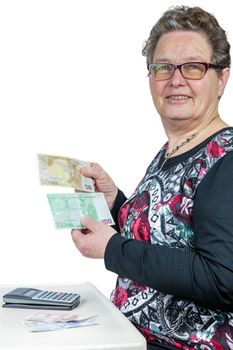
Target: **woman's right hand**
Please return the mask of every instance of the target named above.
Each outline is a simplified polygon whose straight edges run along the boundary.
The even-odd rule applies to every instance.
[[[81,167],[79,170],[82,175],[88,177],[92,178],[94,182],[96,192],[103,192],[109,208],[111,210],[114,204],[117,195],[118,189],[114,182],[111,178],[98,163],[90,163],[90,167]]]

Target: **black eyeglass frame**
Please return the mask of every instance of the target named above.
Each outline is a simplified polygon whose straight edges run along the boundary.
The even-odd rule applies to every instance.
[[[186,62],[181,64],[175,65],[177,64],[161,63],[155,63],[147,65],[147,68],[149,72],[148,75],[149,76],[151,72],[151,69],[156,66],[163,65],[171,66],[172,68],[172,73],[170,77],[168,78],[161,79],[151,78],[155,80],[158,81],[168,80],[172,78],[176,69],[179,69],[181,74],[184,79],[193,80],[199,80],[203,79],[206,73],[209,68],[212,68],[216,70],[221,71],[222,69],[223,68],[219,65],[214,64],[210,63],[202,62]],[[182,70],[182,66],[183,66],[187,64],[201,64],[205,67],[205,71],[202,77],[200,78],[186,78],[183,74]]]

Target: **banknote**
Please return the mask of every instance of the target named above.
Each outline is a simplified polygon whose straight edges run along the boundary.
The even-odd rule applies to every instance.
[[[80,221],[80,216],[87,216],[95,220],[100,221],[109,225],[113,225],[114,223],[113,219],[110,212],[103,193],[99,192],[91,193],[72,193],[66,194],[62,193],[56,194],[47,194],[47,196],[54,220],[57,229],[72,229],[76,228],[80,229],[85,228]]]
[[[71,328],[79,327],[83,327],[95,325],[97,324],[94,320],[90,320],[88,321],[80,322],[80,323],[72,321],[68,323],[59,322],[53,323],[49,323],[38,321],[24,321],[23,324],[26,329],[31,332],[40,332],[53,331],[66,329]]]
[[[74,315],[66,314],[58,313],[60,314],[46,313],[37,313],[30,316],[23,320],[23,324],[26,329],[31,332],[40,332],[60,330],[65,329],[77,327],[82,327],[89,326],[97,324],[96,319],[97,315],[82,315],[78,314]]]
[[[92,179],[84,176],[79,172],[80,167],[86,166],[90,166],[89,162],[66,157],[49,155],[43,154],[38,154],[40,181],[41,185],[51,185],[69,187],[75,188],[79,190],[90,192],[94,192],[94,184]]]
[[[41,312],[37,312],[25,318],[25,321],[37,321],[50,323],[57,322],[69,322],[73,321],[78,322],[85,322],[85,321],[94,319],[98,316],[95,314],[84,314],[86,315],[80,314],[72,314],[63,312],[57,313]]]

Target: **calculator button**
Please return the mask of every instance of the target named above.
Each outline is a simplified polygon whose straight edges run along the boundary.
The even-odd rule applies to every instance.
[[[56,293],[56,291],[52,297],[53,300],[57,299],[57,298],[60,294],[61,293]]]
[[[48,295],[50,294],[47,294],[41,298],[45,300],[48,299]]]
[[[50,295],[50,299],[54,299],[54,297],[57,293],[56,292],[52,292],[51,297]]]
[[[65,293],[59,293],[56,298],[56,300],[61,300],[64,294]]]
[[[44,291],[46,292],[41,293],[43,294],[37,295],[34,297],[32,298],[35,299],[42,299],[46,298],[46,297],[48,293],[48,291]]]
[[[62,300],[66,300],[68,296],[68,294],[66,292],[62,298]]]
[[[47,297],[52,293],[48,291],[47,292],[46,294],[42,296],[43,299],[47,299]]]
[[[32,298],[40,298],[44,293],[44,291],[42,291],[38,293]]]
[[[46,297],[46,299],[50,299],[51,297],[54,293],[53,292],[49,292]]]

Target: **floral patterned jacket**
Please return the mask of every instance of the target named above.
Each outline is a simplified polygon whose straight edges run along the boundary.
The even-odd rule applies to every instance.
[[[145,336],[149,342],[162,345],[168,348],[218,350],[233,349],[233,151],[233,128],[224,128],[191,150],[183,154],[169,159],[163,164],[166,145],[161,149],[148,168],[144,177],[128,200],[120,190],[113,211],[121,233],[113,236],[106,247],[105,262],[106,268],[118,274],[117,284],[112,294],[112,301]]]

